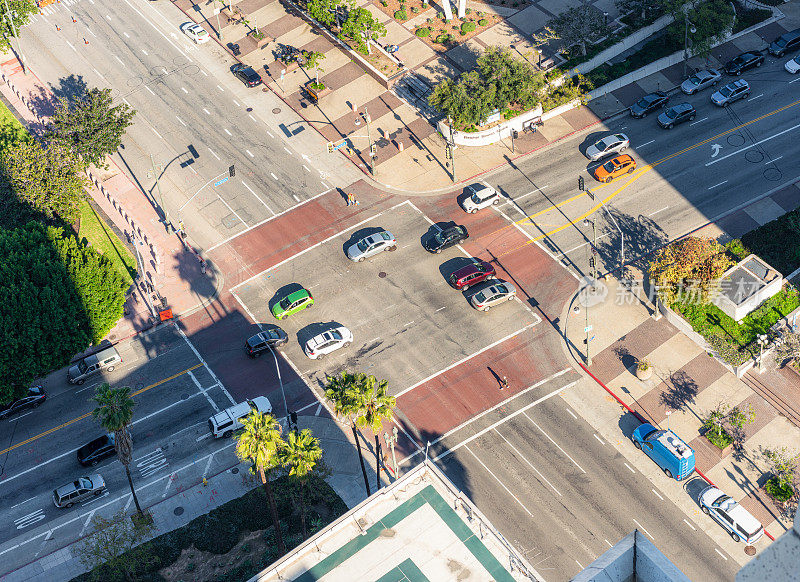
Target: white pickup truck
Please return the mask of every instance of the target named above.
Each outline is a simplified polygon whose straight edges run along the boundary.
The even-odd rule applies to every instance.
[[[262,396],[258,396],[244,402],[236,404],[208,419],[209,426],[213,437],[218,438],[222,437],[229,438],[237,430],[242,428],[241,420],[255,410],[263,414],[268,414],[272,412],[272,405],[266,397]]]

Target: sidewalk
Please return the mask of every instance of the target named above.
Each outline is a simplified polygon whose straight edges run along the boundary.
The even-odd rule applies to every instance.
[[[697,468],[721,489],[730,495],[751,513],[776,537],[791,527],[791,522],[762,490],[767,466],[760,454],[760,447],[778,447],[800,442],[800,428],[780,413],[746,383],[728,372],[691,340],[681,334],[664,319],[657,321],[651,317],[652,306],[640,286],[625,289],[613,278],[605,281],[608,293],[602,302],[589,308],[592,361],[589,371],[623,402],[654,425],[672,429],[695,450]],[[635,450],[628,439],[639,421],[626,411],[593,379],[585,374],[575,389],[565,394],[565,399],[610,442],[615,443],[639,471],[647,475],[690,516],[697,515],[697,504],[680,483],[666,479],[655,464]],[[701,419],[721,402],[735,405],[752,405],[756,413],[755,423],[745,427],[746,439],[742,455],[730,450],[720,451],[700,435]],[[571,309],[581,302],[576,300],[565,308],[562,320],[566,322],[567,349],[575,361],[584,363],[587,319],[582,305],[578,314]],[[650,379],[641,382],[635,375],[636,362],[645,358],[653,365],[654,373]],[[722,529],[710,533],[721,544],[730,542]],[[587,408],[586,401],[597,404]]]
[[[155,203],[120,170],[113,158],[108,158],[109,170],[90,168],[88,194],[123,242],[127,242],[139,265],[138,285],[125,304],[125,315],[105,338],[114,343],[153,326],[159,319],[158,312],[170,308],[174,317],[186,314],[213,300],[222,284],[222,275],[209,268],[206,272],[200,261],[200,250],[180,238],[177,233],[168,233],[163,224]],[[23,74],[15,58],[0,64],[0,91],[13,108],[18,118],[34,136],[42,134],[48,117],[53,113],[55,98],[46,83],[42,82],[30,68],[27,75]]]
[[[188,524],[192,520],[261,485],[260,480],[249,473],[248,463],[237,463],[226,470],[208,478],[205,486],[201,482],[148,507],[156,525],[155,537]],[[351,432],[337,422],[323,416],[299,416],[298,423],[301,429],[310,428],[313,434],[320,439],[326,463],[334,471],[327,481],[350,509],[366,498],[362,475]],[[0,578],[4,582],[66,582],[88,570],[72,552],[73,543],[46,555]],[[376,473],[371,469],[370,452],[365,452],[364,459],[369,463],[368,474],[373,485]]]

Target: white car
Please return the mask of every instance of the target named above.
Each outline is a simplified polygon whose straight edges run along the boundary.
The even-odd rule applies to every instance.
[[[743,539],[748,546],[752,544],[762,537],[764,530],[762,524],[744,508],[719,489],[713,486],[708,486],[699,494],[699,501],[703,512],[712,517],[727,530],[736,543]]]
[[[349,346],[353,340],[353,336],[351,332],[348,328],[342,326],[333,328],[315,336],[307,341],[304,348],[305,354],[311,359],[321,359],[326,355],[331,353],[341,348]]]
[[[795,74],[800,72],[800,55],[790,60],[785,63],[785,69],[790,73]]]
[[[198,24],[194,23],[185,23],[180,27],[182,32],[197,44],[201,44],[210,40],[210,34]]]
[[[466,189],[468,197],[463,200],[462,205],[463,209],[469,213],[474,213],[481,209],[485,208],[492,205],[497,205],[500,201],[500,197],[497,191],[485,182],[468,185]]]
[[[591,161],[596,161],[610,154],[620,153],[626,150],[630,146],[629,138],[624,134],[619,133],[607,136],[587,148],[586,155]]]
[[[396,250],[396,238],[389,232],[384,230],[361,239],[356,243],[347,248],[346,254],[350,260],[360,262],[385,250],[392,251]]]

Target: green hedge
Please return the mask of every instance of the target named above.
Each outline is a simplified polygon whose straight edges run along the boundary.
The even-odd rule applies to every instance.
[[[717,425],[708,426],[704,435],[713,445],[721,450],[725,448],[733,443],[733,439],[724,428],[722,428]]]
[[[790,500],[794,496],[794,491],[792,487],[788,485],[782,487],[778,478],[776,477],[771,477],[765,484],[765,489],[768,495],[778,502],[785,502]]]
[[[420,28],[415,31],[416,36],[421,37],[428,37],[430,34],[430,29],[426,27],[422,27],[424,28]]]
[[[772,266],[785,275],[789,274],[800,266],[800,209],[796,209],[742,236],[741,241],[743,245],[762,258]]]
[[[767,9],[758,9],[760,8],[748,9],[737,5],[737,10],[736,21],[734,25],[733,32],[734,34],[761,22],[771,17],[772,15],[772,11]]]

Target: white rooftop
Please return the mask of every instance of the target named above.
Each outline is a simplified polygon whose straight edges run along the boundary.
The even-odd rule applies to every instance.
[[[664,431],[657,439],[671,452],[678,458],[687,458],[691,457],[692,453],[691,449],[676,435],[671,431]]]

